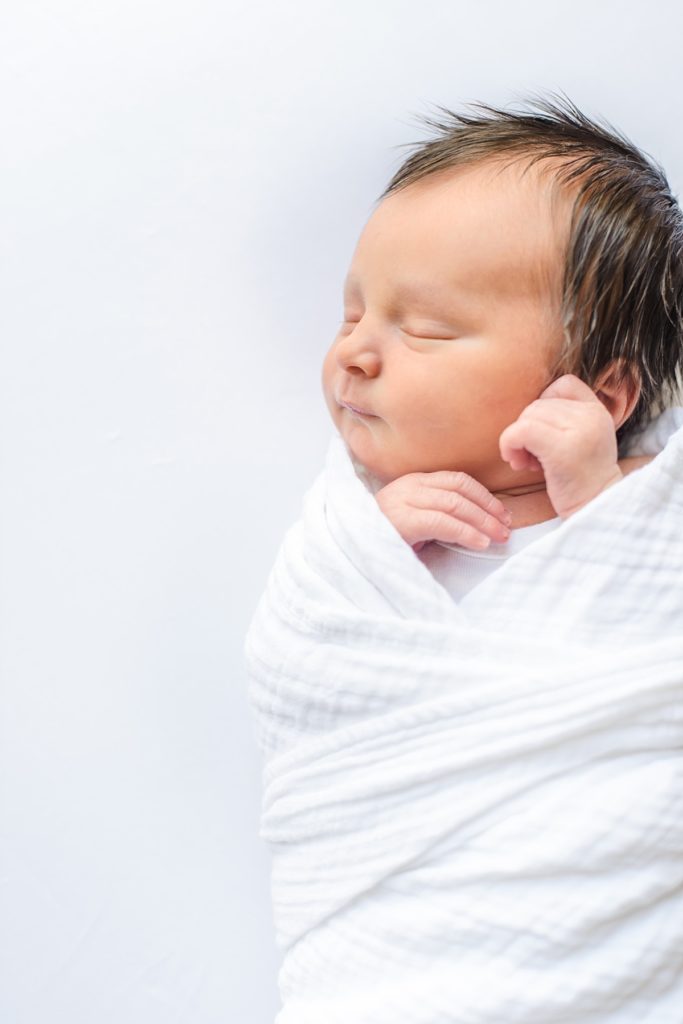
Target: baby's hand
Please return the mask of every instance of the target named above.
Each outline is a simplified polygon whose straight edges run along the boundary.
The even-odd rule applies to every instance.
[[[383,487],[374,495],[381,509],[407,543],[417,552],[427,543],[434,540],[460,544],[470,548],[481,549],[487,546],[492,538],[498,542],[507,541],[510,518],[503,504],[480,483],[464,472],[442,470],[434,472],[419,472],[404,474]]]
[[[604,490],[624,477],[619,467],[614,421],[605,407],[588,386],[573,374],[565,374],[549,385],[538,398],[527,406],[516,420],[501,433],[499,440],[501,456],[514,469],[543,469],[549,499],[559,517],[568,518]]]

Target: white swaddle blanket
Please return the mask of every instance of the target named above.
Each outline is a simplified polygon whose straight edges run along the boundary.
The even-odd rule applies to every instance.
[[[324,468],[304,497],[302,517],[287,531],[245,638],[248,693],[264,758],[261,836],[270,845],[275,936],[283,957],[278,981],[283,1005],[275,1024],[679,1024],[683,1020],[683,408],[664,412],[631,453],[660,454],[504,564],[456,604],[380,510],[337,434],[330,441]]]

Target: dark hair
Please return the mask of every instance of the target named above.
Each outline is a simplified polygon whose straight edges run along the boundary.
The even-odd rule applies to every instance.
[[[683,364],[683,214],[662,167],[606,121],[598,124],[582,113],[566,96],[549,99],[536,95],[526,102],[531,110],[509,111],[479,102],[468,104],[475,114],[457,113],[437,104],[443,119],[418,114],[418,120],[437,131],[435,139],[402,145],[420,147],[402,163],[377,201],[429,175],[462,165],[498,160],[505,165],[528,159],[529,164],[554,157],[554,185],[572,196],[571,221],[566,249],[561,304],[565,341],[557,363],[555,376],[571,371],[591,386],[614,359],[616,378],[623,381],[630,368],[637,369],[641,387],[638,400],[628,420],[616,431],[620,457],[624,456],[631,438],[657,413],[671,403],[681,386],[680,375]]]

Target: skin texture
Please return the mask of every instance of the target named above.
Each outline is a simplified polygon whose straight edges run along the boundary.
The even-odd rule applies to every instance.
[[[512,511],[512,528],[546,520],[557,514],[548,493],[545,476],[552,468],[546,441],[542,458],[531,458],[535,441],[526,449],[524,422],[508,451],[501,452],[501,434],[525,417],[554,379],[552,369],[563,336],[559,313],[563,253],[568,225],[569,204],[551,204],[548,182],[533,167],[523,175],[519,166],[503,167],[494,163],[440,172],[385,198],[367,221],[353,254],[345,290],[343,321],[322,365],[323,394],[333,420],[350,453],[385,485],[409,474],[454,471],[471,476]],[[595,386],[595,399],[607,410],[600,429],[613,433],[632,411],[639,393],[635,382],[617,386],[608,369]],[[602,446],[612,460],[604,479],[617,480],[616,450]],[[373,415],[360,416],[338,404],[344,400]],[[566,507],[573,503],[565,482]],[[562,400],[576,404],[576,396]]]

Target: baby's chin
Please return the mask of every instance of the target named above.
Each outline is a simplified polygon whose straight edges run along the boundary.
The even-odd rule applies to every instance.
[[[405,445],[399,447],[398,451],[393,450],[391,434],[369,430],[363,422],[354,425],[342,424],[338,431],[357,474],[375,494],[382,487],[409,473],[431,473],[443,471],[461,471],[471,476],[490,490],[496,487],[504,487],[509,478],[509,472],[504,472],[508,468],[499,460],[492,459],[491,464],[472,464],[472,458],[453,456],[453,461],[444,464],[443,460],[435,459],[432,451],[421,453],[417,450],[407,451]]]
[[[360,458],[357,452],[355,452],[346,439],[342,436],[341,438],[343,442],[357,476],[363,481],[370,491],[374,494],[393,479],[396,477],[387,476],[383,471],[378,472],[375,466]]]
[[[370,491],[374,494],[383,487],[408,473],[429,473],[438,472],[444,469],[448,471],[454,471],[458,468],[454,466],[435,468],[426,461],[423,465],[392,467],[385,462],[380,465],[376,458],[368,458],[361,456],[351,448],[347,441],[342,438],[357,476],[364,482]],[[459,469],[475,479],[495,495],[497,486],[503,487],[504,483],[497,480],[497,474],[482,472],[478,469],[473,473],[473,466]]]

